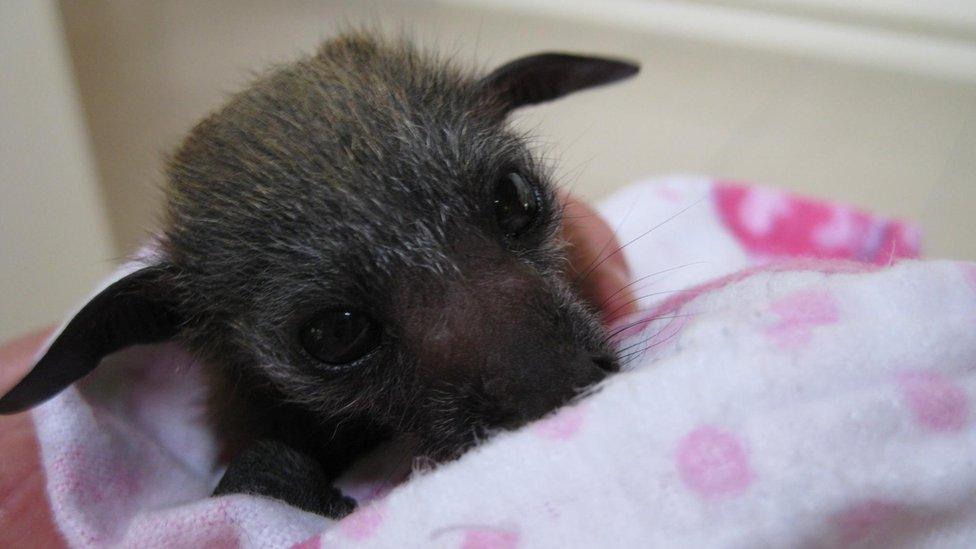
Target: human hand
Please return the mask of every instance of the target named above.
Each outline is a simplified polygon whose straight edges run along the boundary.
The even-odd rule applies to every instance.
[[[563,192],[559,197],[564,207],[563,224],[563,236],[569,244],[570,274],[572,280],[577,283],[584,298],[599,312],[604,323],[608,324],[635,311],[637,307],[630,284],[630,271],[613,230],[592,207],[567,192]]]
[[[9,416],[0,416],[0,547],[59,547],[65,545],[53,521],[45,487],[45,480],[33,423],[29,411]],[[25,375],[32,364],[35,354],[50,334],[49,328],[25,336],[0,346],[0,394],[5,393]]]

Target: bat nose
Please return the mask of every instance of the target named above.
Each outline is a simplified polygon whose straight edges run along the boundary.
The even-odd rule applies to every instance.
[[[603,371],[607,373],[615,373],[620,371],[620,365],[616,357],[608,353],[599,353],[591,355],[591,361]]]
[[[565,379],[565,386],[558,388],[553,388],[555,392],[563,392],[562,397],[566,399],[573,395],[578,395],[587,388],[601,382],[608,376],[619,371],[621,367],[615,356],[609,353],[601,352],[583,352],[573,361],[568,371],[569,375]]]
[[[517,425],[542,416],[568,402],[591,386],[601,382],[608,376],[620,370],[619,362],[614,355],[604,352],[584,352],[578,353],[573,359],[549,359],[543,368],[537,363],[531,365],[523,364],[516,372],[534,371],[536,375],[531,378],[515,375],[498,375],[484,381],[483,387],[486,395],[499,404],[497,414],[503,424]]]

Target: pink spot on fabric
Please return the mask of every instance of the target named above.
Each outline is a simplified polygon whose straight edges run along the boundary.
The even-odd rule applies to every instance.
[[[826,221],[813,229],[811,234],[813,242],[822,249],[838,249],[842,248],[859,237],[857,231],[861,228],[855,221],[855,216],[849,208],[837,206],[830,214]]]
[[[321,546],[321,539],[319,535],[314,536],[301,542],[294,544],[290,549],[319,549]]]
[[[907,404],[911,410],[917,423],[927,429],[940,432],[953,432],[961,430],[964,426],[969,412],[969,402],[964,391],[944,376],[936,372],[922,371],[900,373],[898,383]]]
[[[466,531],[464,539],[461,545],[462,549],[514,549],[518,546],[519,536],[516,532],[494,529],[471,529]]]
[[[775,227],[777,218],[789,215],[792,209],[790,202],[784,193],[766,189],[754,188],[743,196],[739,204],[738,219],[742,227],[752,234],[758,236],[769,234]]]
[[[886,527],[894,523],[895,517],[899,515],[902,509],[901,505],[878,500],[868,500],[854,505],[834,516],[832,520],[839,532],[842,543],[849,544],[861,541],[873,534],[883,531]]]
[[[362,540],[371,537],[376,531],[381,523],[383,518],[378,504],[373,504],[368,506],[360,508],[339,522],[338,526],[339,530],[344,537],[353,540]]]
[[[727,182],[719,182],[713,188],[713,201],[721,221],[749,254],[762,261],[790,258],[846,259],[887,265],[898,258],[917,257],[919,249],[918,231],[903,222],[884,219],[853,208],[797,196],[784,192]]]
[[[783,349],[790,349],[800,347],[809,343],[812,338],[813,328],[834,323],[839,320],[839,308],[833,296],[824,290],[804,290],[774,301],[768,309],[779,318],[777,322],[765,328],[764,333],[779,347]]]
[[[693,431],[680,440],[676,454],[677,469],[686,486],[704,498],[715,498],[740,494],[752,483],[754,476],[741,443],[734,435],[711,426],[702,426]]]
[[[555,414],[536,422],[533,426],[533,431],[539,436],[546,439],[555,440],[567,440],[573,437],[581,428],[584,422],[585,412],[585,404],[580,404],[572,406],[566,407],[560,410]]]

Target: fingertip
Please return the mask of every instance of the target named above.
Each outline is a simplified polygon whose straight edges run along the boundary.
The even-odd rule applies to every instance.
[[[24,377],[33,365],[35,355],[52,333],[54,328],[48,327],[24,335],[0,345],[0,395],[4,393],[15,385],[20,379]]]
[[[631,277],[625,262],[619,262],[606,267],[605,271],[601,278],[606,289],[606,293],[600,313],[605,324],[610,324],[637,311],[637,301],[634,293],[630,287]]]
[[[597,210],[564,190],[559,196],[565,207],[563,224],[564,234],[572,246],[570,254],[574,272],[580,275],[583,295],[599,312],[604,322],[608,323],[636,311],[637,307],[633,293],[629,287],[632,275],[629,265],[614,231]]]

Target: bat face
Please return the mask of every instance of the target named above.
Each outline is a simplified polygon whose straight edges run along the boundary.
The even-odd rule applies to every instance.
[[[407,46],[355,33],[326,43],[316,55],[272,70],[195,127],[169,162],[166,211],[158,255],[93,298],[67,325],[27,377],[0,399],[0,414],[30,408],[94,369],[104,355],[129,345],[176,338],[206,362],[219,379],[230,415],[262,416],[296,406],[320,431],[337,424],[376,426],[420,440],[422,453],[440,460],[457,455],[491,429],[515,427],[547,413],[618,368],[598,322],[568,282],[559,231],[560,211],[549,179],[527,149],[525,139],[504,126],[509,111],[631,76],[638,67],[622,61],[551,53],[520,58],[478,78]],[[275,429],[303,429],[287,419]]]
[[[429,66],[401,50],[381,50],[360,44],[341,48],[270,75],[197,127],[172,162],[166,254],[180,276],[179,288],[189,322],[183,332],[194,347],[210,351],[211,358],[269,381],[287,398],[328,417],[367,417],[378,424],[417,435],[430,456],[453,456],[491,428],[516,426],[554,409],[616,368],[598,322],[569,286],[559,236],[559,209],[550,184],[519,136],[509,132],[480,97],[475,84],[449,69]]]

